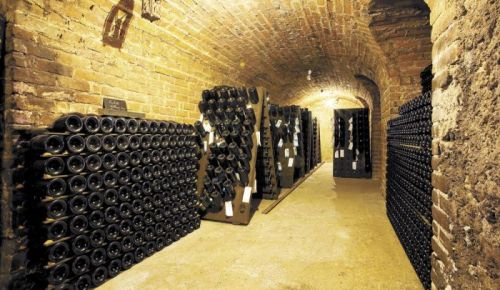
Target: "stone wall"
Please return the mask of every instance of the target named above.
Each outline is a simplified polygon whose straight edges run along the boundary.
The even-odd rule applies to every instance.
[[[500,73],[498,68],[499,50],[499,24],[500,6],[497,1],[486,0],[446,1],[428,1],[432,11],[431,15],[433,52],[433,68],[435,75],[433,83],[433,140],[433,184],[435,188],[433,195],[433,278],[434,288],[443,289],[449,285],[454,289],[498,289],[498,266],[500,262],[500,239],[497,219],[500,208],[499,192],[500,174],[498,168],[500,157],[498,129],[500,119],[498,102],[500,91],[498,84]]]

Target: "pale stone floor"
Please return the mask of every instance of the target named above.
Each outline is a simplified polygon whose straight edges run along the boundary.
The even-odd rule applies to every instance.
[[[263,201],[249,226],[239,226],[203,221],[200,229],[161,251],[101,286],[100,290],[190,289],[303,289],[423,289],[393,231],[385,213],[384,201],[377,183],[369,180],[347,179],[332,179],[332,163],[326,163],[269,214],[265,215],[260,212],[271,202]]]

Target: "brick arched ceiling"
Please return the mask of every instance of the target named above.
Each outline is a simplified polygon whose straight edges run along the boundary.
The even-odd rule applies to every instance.
[[[369,93],[356,79],[355,75],[361,73],[373,79],[384,69],[382,65],[383,54],[369,28],[370,18],[368,11],[369,0],[238,0],[227,1],[217,0],[195,0],[170,3],[174,8],[184,12],[187,17],[180,22],[172,22],[167,29],[181,29],[188,25],[190,33],[186,32],[186,41],[191,38],[201,41],[195,45],[203,49],[200,60],[211,59],[212,65],[220,65],[235,74],[236,78],[252,85],[263,85],[269,88],[273,95],[278,101],[287,102],[291,100],[305,98],[322,90],[335,90],[356,101],[355,96],[365,97],[370,104]],[[308,70],[312,71],[308,80]]]

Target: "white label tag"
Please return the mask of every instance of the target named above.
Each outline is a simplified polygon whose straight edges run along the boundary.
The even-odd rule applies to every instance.
[[[248,109],[252,108],[252,106],[253,105],[249,104],[245,107]]]
[[[336,159],[339,158],[339,152],[337,151],[335,151],[335,155],[334,155]]]
[[[287,147],[284,151],[285,158],[288,158],[289,156],[289,150]]]
[[[299,146],[298,141],[294,141],[293,143],[295,147],[298,147]]]
[[[295,147],[293,147],[294,155],[295,157],[297,154],[297,148]]]
[[[261,146],[261,138],[260,131],[257,131],[255,132],[258,146]]]
[[[289,158],[288,163],[288,167],[292,167],[294,162],[294,158]]]
[[[214,132],[210,132],[209,135],[209,139],[208,143],[210,144],[214,142]]]
[[[204,146],[204,151],[207,152],[208,150],[208,142],[206,141],[203,142]]]
[[[257,179],[254,179],[253,190],[252,188],[252,193],[256,193],[257,191]]]
[[[204,121],[203,126],[205,130],[205,131],[210,132],[212,130],[211,126],[209,122],[205,122]]]
[[[247,186],[247,187],[244,188],[243,196],[242,201],[244,203],[249,203],[250,201],[252,190],[252,188]]]
[[[278,171],[281,171],[282,170],[282,166],[280,162],[277,162]]]
[[[355,162],[352,162],[352,169],[355,170],[357,169],[357,162],[353,161]]]
[[[279,144],[278,142],[278,146],[280,149],[283,145],[283,139],[280,139]]]
[[[232,201],[226,201],[225,204],[225,215],[229,217],[232,217],[233,215]]]
[[[350,142],[348,148],[348,150],[352,150],[353,148],[353,144],[354,143]]]
[[[275,125],[275,127],[279,128],[281,126],[282,120],[278,120]]]
[[[344,149],[341,149],[340,152],[340,157],[343,158],[344,158],[345,154]]]

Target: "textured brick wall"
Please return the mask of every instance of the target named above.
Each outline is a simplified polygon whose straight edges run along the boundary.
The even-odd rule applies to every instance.
[[[498,289],[498,267],[500,260],[500,242],[497,218],[500,207],[498,191],[500,180],[498,168],[500,158],[498,141],[499,107],[498,101],[500,72],[498,68],[499,50],[499,29],[498,18],[500,7],[497,1],[477,0],[464,1],[428,1],[432,11],[431,15],[433,52],[434,87],[433,102],[433,141],[433,184],[435,188],[433,195],[433,233],[433,278],[434,288],[443,289],[449,285],[454,289]]]
[[[435,177],[434,271],[435,287],[441,288],[449,284],[459,289],[469,279],[473,285],[490,286],[495,276],[491,265],[497,265],[498,242],[495,214],[498,210],[498,199],[493,195],[498,187],[498,174],[489,160],[499,159],[494,137],[498,103],[498,70],[494,67],[498,54],[492,44],[498,43],[498,30],[494,15],[498,15],[498,4],[492,0],[427,0],[431,11],[430,15],[421,1],[353,0],[272,0],[197,1],[183,0],[162,1],[161,19],[153,23],[141,18],[140,0],[135,1],[134,15],[123,48],[117,49],[102,44],[102,31],[106,16],[118,0],[11,0],[0,2],[0,10],[9,19],[6,85],[8,124],[17,128],[45,127],[58,115],[72,111],[96,113],[104,97],[126,99],[131,110],[146,113],[148,118],[168,119],[191,122],[198,118],[196,106],[201,89],[218,84],[265,86],[271,91],[273,103],[301,103],[321,115],[322,139],[329,140],[331,133],[321,100],[320,90],[336,90],[351,98],[359,96],[372,107],[374,176],[385,176],[386,123],[401,103],[417,96],[420,90],[418,74],[431,60],[431,49],[436,76],[434,81],[435,129],[434,160]],[[374,102],[374,94],[363,88],[355,78],[359,73],[374,81],[378,87],[380,100]],[[3,188],[2,211],[8,209],[9,189]],[[5,160],[9,159],[11,137],[7,131]],[[323,142],[324,157],[331,153],[331,142]],[[1,219],[4,226],[9,224],[8,219]],[[10,237],[11,232],[4,232],[4,236]],[[311,69],[311,79],[306,78]]]

